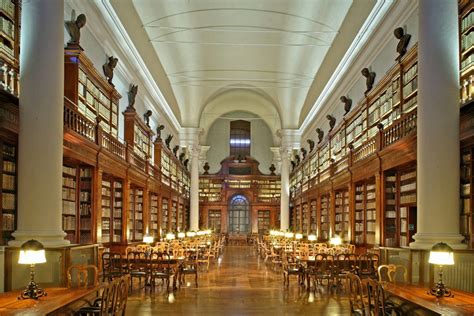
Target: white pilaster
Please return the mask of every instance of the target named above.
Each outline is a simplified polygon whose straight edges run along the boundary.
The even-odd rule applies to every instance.
[[[63,246],[69,244],[62,229],[62,177],[63,131],[64,63],[64,1],[37,0],[35,1],[24,1],[22,5],[21,30],[20,79],[21,86],[18,161],[18,222],[17,231],[12,234],[16,238],[8,244],[18,246],[31,238],[41,241],[45,247]]]
[[[419,0],[418,80],[417,163],[417,233],[409,247],[419,249],[429,249],[434,243],[442,241],[447,243],[454,248],[462,248],[466,246],[460,242],[464,239],[459,232],[459,93],[458,9],[456,0]]]
[[[279,131],[279,134],[282,140],[280,153],[281,157],[281,167],[280,172],[281,176],[280,217],[280,227],[283,231],[289,229],[289,189],[290,159],[293,149],[297,149],[300,148],[300,140],[301,136],[297,130],[289,129],[284,129]]]
[[[199,162],[200,152],[199,137],[203,129],[197,128],[182,128],[180,131],[180,143],[182,147],[187,147],[189,153],[191,157],[191,173],[190,196],[190,230],[199,230]]]

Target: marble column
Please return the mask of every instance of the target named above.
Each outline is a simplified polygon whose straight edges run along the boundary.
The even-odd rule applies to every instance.
[[[199,152],[200,152],[198,143],[188,147],[191,155],[191,169],[190,202],[190,230],[199,230]]]
[[[281,148],[281,167],[280,171],[281,179],[280,209],[280,229],[286,231],[289,227],[290,222],[289,219],[290,218],[289,213],[289,188],[290,184],[289,179],[290,169],[289,164],[290,166],[289,158],[290,160],[291,149],[285,148]]]
[[[180,136],[180,143],[181,147],[186,147],[190,155],[191,163],[190,174],[191,172],[190,197],[190,230],[199,230],[199,163],[200,151],[199,138],[202,131],[203,130],[199,128],[185,127],[180,130],[179,138]]]
[[[300,149],[300,136],[297,130],[291,129],[283,129],[278,132],[281,139],[280,156],[281,154],[281,167],[280,172],[281,176],[280,217],[280,227],[283,231],[289,229],[290,222],[289,209],[289,190],[290,182],[289,184],[290,166],[290,158],[293,149]]]
[[[62,229],[62,168],[63,146],[63,107],[64,83],[64,1],[36,0],[22,3],[21,31],[20,78],[21,91],[19,108],[20,112],[18,159],[18,218],[17,231],[12,234],[16,238],[10,242],[10,246],[19,246],[25,241],[31,239],[39,240],[45,247],[57,247],[69,244]]]
[[[459,165],[459,75],[458,8],[456,0],[419,0],[418,81],[417,159],[417,232],[414,237],[415,241],[409,245],[413,249],[430,249],[434,243],[442,241],[447,243],[454,248],[462,248],[466,247],[461,242],[463,238],[459,232],[459,180],[460,176]]]

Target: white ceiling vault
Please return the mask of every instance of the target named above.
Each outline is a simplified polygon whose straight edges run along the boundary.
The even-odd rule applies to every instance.
[[[242,103],[234,98],[239,98],[249,104],[244,109],[263,117],[273,131],[279,128],[299,128],[302,121],[311,108],[355,37],[358,31],[374,6],[376,0],[152,0],[111,0],[112,5],[135,45],[146,60],[155,60],[162,65],[147,65],[156,81],[170,88],[161,91],[178,119],[181,126],[197,127],[208,126],[217,116],[236,110],[242,110]],[[134,29],[139,24],[142,30]],[[215,100],[227,100],[219,103]]]

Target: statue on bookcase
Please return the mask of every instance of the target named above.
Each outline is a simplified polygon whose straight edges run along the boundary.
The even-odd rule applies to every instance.
[[[371,72],[368,68],[363,68],[361,72],[361,73],[366,79],[366,86],[367,90],[363,93],[366,94],[373,88],[373,86],[375,80],[375,76],[376,76],[375,72]]]
[[[336,119],[335,117],[331,115],[327,115],[326,117],[329,121],[329,125],[330,127],[329,131],[331,131],[334,127],[336,123]]]
[[[295,154],[297,155],[295,155],[296,165],[299,165],[301,160],[299,155]]]
[[[305,159],[307,154],[307,150],[305,148],[301,148],[302,157],[303,161]]]
[[[103,66],[103,71],[105,76],[108,81],[108,83],[114,86],[114,85],[112,82],[112,81],[114,74],[114,70],[118,62],[118,58],[116,58],[112,56],[111,56],[107,58],[109,59],[108,60]]]
[[[157,136],[155,141],[161,141],[161,135],[162,129],[163,131],[165,127],[164,125],[160,125],[156,128],[156,132]]]
[[[150,126],[150,117],[152,116],[152,112],[153,111],[149,110],[145,112],[144,115],[144,121],[149,128]]]
[[[403,55],[407,52],[407,48],[411,37],[411,35],[405,33],[402,27],[399,27],[394,30],[394,35],[399,41],[396,50],[399,55],[396,59],[396,61],[400,62]]]
[[[324,137],[324,131],[323,131],[319,128],[316,129],[316,130],[318,137],[318,144],[322,142]]]
[[[173,140],[173,135],[171,134],[169,134],[165,140],[165,143],[169,150],[170,148],[171,150],[170,145],[172,138]]]
[[[352,104],[352,100],[345,96],[341,96],[340,99],[340,101],[344,104],[344,108],[345,112],[344,115],[345,115],[350,111]]]
[[[70,37],[69,42],[68,40],[67,46],[71,48],[80,48],[82,51],[82,47],[80,45],[80,29],[85,26],[86,22],[86,18],[85,14],[81,14],[76,18],[75,14],[76,16],[75,10],[72,10],[71,16],[71,20],[65,22],[65,27]]]
[[[313,140],[309,139],[307,139],[307,143],[309,144],[309,152],[312,152],[315,146],[315,142]]]
[[[184,160],[183,164],[186,169],[188,168],[189,159],[185,159],[187,160]]]
[[[130,84],[128,94],[127,92],[128,98],[128,105],[126,111],[135,111],[134,105],[135,103],[136,97],[138,90],[138,85]]]
[[[271,175],[275,175],[275,172],[276,168],[274,164],[272,163],[270,167],[269,168],[270,173],[271,171]]]
[[[186,152],[184,149],[179,156],[179,161],[182,162],[183,162],[184,158],[186,154]]]
[[[176,157],[177,157],[177,153],[179,149],[179,145],[178,145],[174,146],[174,147],[172,151],[175,156]]]
[[[296,165],[295,161],[291,160],[292,170],[295,170],[293,169],[297,166]]]
[[[204,167],[203,165],[204,173],[205,175],[209,174],[208,172],[210,168],[209,164],[207,163],[209,162],[205,162]]]

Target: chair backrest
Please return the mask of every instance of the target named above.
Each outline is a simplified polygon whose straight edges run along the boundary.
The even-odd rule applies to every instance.
[[[362,281],[363,287],[366,291],[368,300],[369,315],[380,316],[385,316],[385,298],[384,291],[380,283],[373,279],[368,278]]]
[[[146,253],[141,251],[132,251],[127,254],[127,265],[129,272],[135,270],[145,270],[147,267],[148,262]]]
[[[363,291],[362,284],[360,278],[356,275],[352,273],[348,273],[346,276],[346,283],[345,281],[346,291],[349,299],[351,311],[351,316],[354,312],[358,311],[365,316],[365,304],[363,298]]]
[[[130,275],[126,275],[114,281],[114,285],[115,287],[113,304],[112,309],[112,315],[122,316],[126,314],[125,313],[127,302],[129,289],[130,279]],[[109,314],[104,314],[107,315]]]
[[[109,274],[112,272],[118,272],[122,274],[123,265],[122,264],[122,256],[120,253],[104,252],[102,255],[102,264],[103,270],[105,274]]]
[[[151,265],[151,270],[160,271],[170,271],[171,269],[171,264],[170,255],[166,252],[154,252],[150,254],[150,259],[149,261]]]
[[[67,273],[67,288],[76,287],[83,287],[94,286],[98,285],[98,268],[94,265],[73,265],[68,268]]]
[[[380,265],[378,268],[378,277],[380,282],[384,281],[393,283],[401,281],[407,284],[408,280],[408,272],[406,267],[402,265],[399,265],[390,264],[386,265]]]

